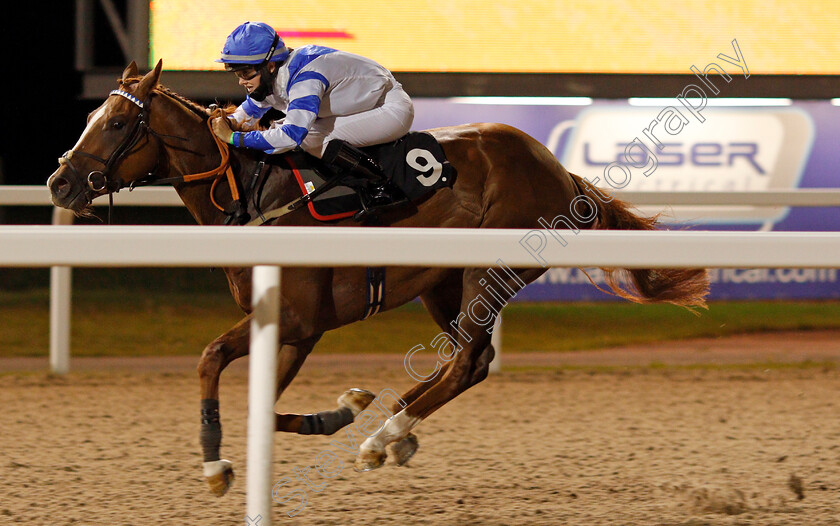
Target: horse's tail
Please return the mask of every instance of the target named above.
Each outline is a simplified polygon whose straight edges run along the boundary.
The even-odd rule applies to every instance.
[[[604,268],[606,282],[615,294],[634,302],[641,303],[667,302],[686,307],[706,307],[705,298],[709,291],[709,278],[706,269],[626,269]],[[647,217],[635,214],[631,209],[632,205],[613,197],[610,201],[610,195],[583,183],[579,176],[570,174],[580,190],[598,206],[598,214],[591,228],[598,230],[657,230],[659,215]]]

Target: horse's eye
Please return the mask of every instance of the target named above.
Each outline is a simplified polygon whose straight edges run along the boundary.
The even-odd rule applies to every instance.
[[[111,127],[116,130],[122,129],[123,128],[125,124],[123,121],[118,120],[111,122]]]

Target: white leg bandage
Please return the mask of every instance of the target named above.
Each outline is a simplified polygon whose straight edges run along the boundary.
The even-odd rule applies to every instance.
[[[220,473],[233,464],[227,460],[216,460],[218,461],[204,462],[203,465],[203,473],[205,477],[211,477]]]
[[[411,417],[403,409],[393,417],[374,435],[366,439],[361,446],[361,451],[383,451],[386,445],[407,435],[421,420],[419,417]]]

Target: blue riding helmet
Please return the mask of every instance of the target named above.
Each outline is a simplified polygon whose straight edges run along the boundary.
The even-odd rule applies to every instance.
[[[245,22],[236,28],[227,38],[220,57],[216,62],[234,65],[253,65],[257,69],[269,62],[284,61],[290,54],[282,39],[272,27],[265,23]]]

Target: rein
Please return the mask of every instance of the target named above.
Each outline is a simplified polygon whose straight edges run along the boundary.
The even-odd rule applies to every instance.
[[[128,185],[130,191],[138,187],[176,184],[183,182],[187,183],[206,179],[219,176],[224,173],[230,189],[233,200],[238,201],[240,196],[236,182],[235,175],[230,164],[230,154],[228,145],[222,141],[213,133],[211,121],[208,119],[206,123],[219,151],[221,158],[220,165],[211,170],[204,172],[173,177],[157,179],[141,179],[133,181]],[[225,213],[225,209],[216,201],[214,196],[216,186],[222,177],[218,177],[211,186],[210,197],[211,201],[216,208]],[[152,173],[146,177],[151,177]]]
[[[80,173],[73,164],[72,159],[75,156],[90,158],[103,165],[103,170],[92,170],[85,178],[90,189],[96,192],[107,191],[109,198],[108,222],[111,223],[113,204],[113,194],[128,186],[130,192],[136,187],[191,182],[217,177],[211,186],[210,197],[212,204],[223,213],[227,213],[225,209],[216,202],[214,195],[216,186],[221,179],[220,175],[225,174],[234,202],[239,202],[240,196],[230,161],[228,145],[223,142],[213,133],[210,120],[206,120],[207,127],[217,146],[221,157],[220,166],[205,172],[152,180],[159,168],[160,155],[158,155],[158,165],[143,178],[133,181],[127,186],[120,177],[111,177],[112,170],[126,158],[138,150],[137,146],[143,138],[148,139],[148,135],[156,137],[160,143],[166,145],[162,138],[168,138],[186,141],[188,138],[157,133],[149,126],[148,111],[149,101],[142,101],[130,93],[118,89],[110,91],[109,96],[117,95],[125,98],[140,108],[140,112],[125,140],[116,148],[107,159],[82,151],[70,149],[59,158],[59,164],[66,164],[75,175],[80,177]]]

